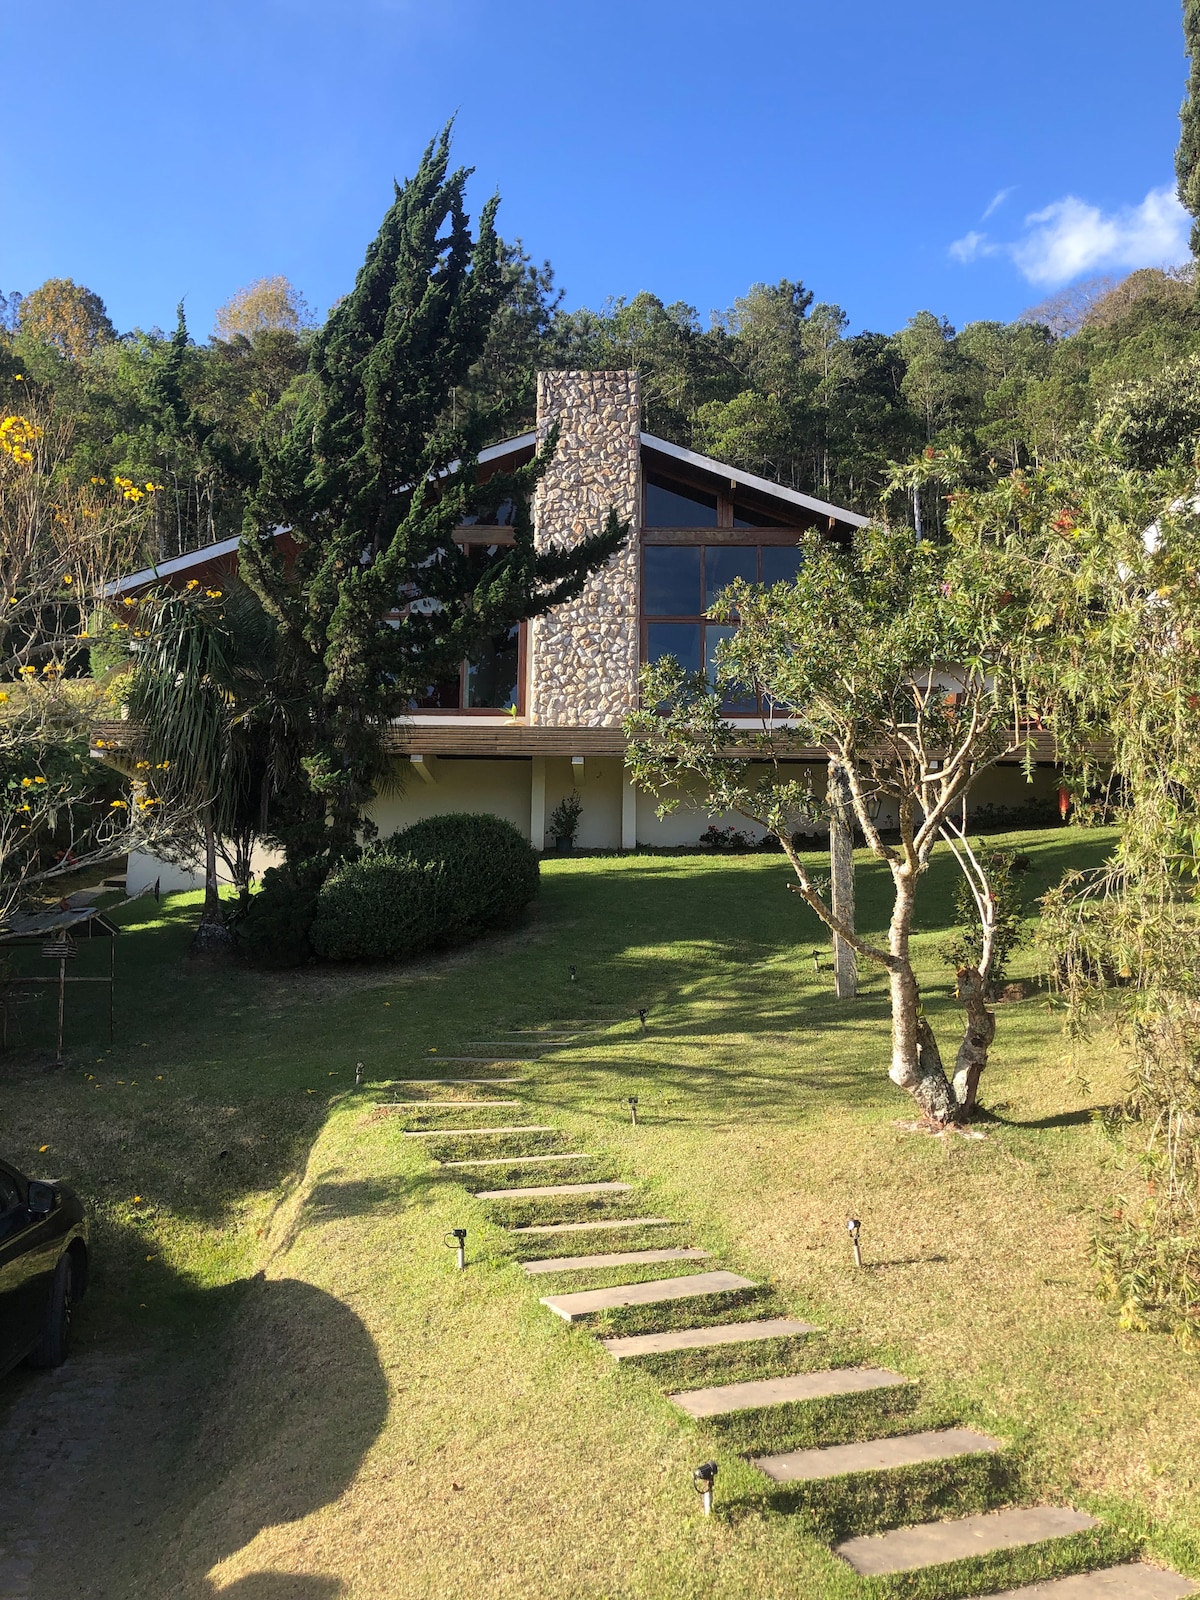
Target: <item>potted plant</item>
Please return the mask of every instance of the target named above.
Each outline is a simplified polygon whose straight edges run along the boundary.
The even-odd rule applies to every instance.
[[[577,793],[571,792],[560,801],[551,814],[550,823],[550,831],[560,852],[567,852],[573,848],[582,810],[582,801]]]

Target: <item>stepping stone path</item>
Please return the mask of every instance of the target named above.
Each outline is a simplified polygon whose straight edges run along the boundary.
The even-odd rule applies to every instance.
[[[603,1310],[638,1305],[649,1305],[755,1287],[753,1281],[730,1272],[717,1271],[708,1273],[611,1287],[542,1298],[541,1303],[568,1322]]]
[[[919,1571],[966,1558],[1039,1545],[1099,1527],[1099,1519],[1068,1506],[1009,1508],[849,1538],[834,1546],[834,1554],[865,1578]],[[951,1427],[748,1457],[769,1484],[784,1485],[829,1480],[859,1473],[899,1472],[921,1463],[950,1462],[1003,1452],[1005,1442],[968,1428]],[[697,1421],[770,1408],[904,1387],[913,1380],[887,1368],[856,1366],[802,1372],[672,1392],[666,1398]],[[816,1325],[790,1316],[742,1320],[742,1306],[731,1304],[725,1323],[602,1337],[599,1342],[615,1361],[792,1339],[821,1334]],[[754,1281],[731,1271],[713,1271],[542,1297],[541,1304],[568,1323],[625,1307],[652,1307],[757,1288]],[[1175,1573],[1135,1562],[1044,1581],[997,1594],[985,1584],[993,1600],[1181,1600],[1200,1591],[1200,1585]],[[526,1275],[597,1270],[708,1258],[701,1248],[682,1247],[619,1251],[523,1261]],[[557,1202],[632,1194],[635,1185],[620,1181],[583,1181],[472,1191],[479,1201]],[[560,1037],[571,1024],[548,1024],[546,1034],[473,1042],[473,1048],[520,1049],[524,1057],[438,1056],[438,1062],[536,1068],[542,1051],[582,1042],[580,1033]],[[583,1220],[523,1223],[508,1230],[516,1238],[675,1225],[669,1217],[600,1217]],[[595,1159],[584,1151],[563,1154],[465,1158],[439,1164],[451,1170]],[[481,1138],[559,1131],[546,1124],[411,1131],[409,1137]],[[529,1083],[531,1078],[399,1079],[399,1084],[426,1085]],[[518,1101],[398,1102],[405,1105],[513,1105]]]
[[[1098,1519],[1068,1507],[1036,1507],[981,1514],[850,1539],[834,1547],[834,1552],[863,1577],[916,1570],[974,1556],[1038,1543],[1099,1527]]]
[[[694,1418],[709,1417],[768,1406],[906,1385],[910,1381],[902,1375],[885,1369],[871,1368],[843,1368],[678,1392],[667,1397]]]
[[[508,1078],[488,1077],[442,1077],[438,1078],[414,1078],[388,1081],[381,1087],[420,1086],[455,1086],[473,1084],[484,1086],[494,1086],[515,1084],[524,1080],[513,1077]]]
[[[800,1320],[786,1319],[770,1319],[640,1335],[609,1337],[601,1340],[602,1344],[617,1361],[640,1356],[805,1335],[818,1332],[816,1326]]]
[[[643,1227],[672,1225],[671,1219],[651,1217],[590,1221],[554,1224],[525,1225],[509,1229],[511,1233],[521,1235],[550,1235],[568,1232],[577,1232],[599,1230],[615,1230]]]
[[[667,1248],[581,1256],[539,1259],[523,1263],[523,1270],[528,1274],[586,1270],[632,1265],[656,1264],[673,1260],[696,1260],[708,1258],[710,1252],[697,1248]]]
[[[520,1101],[379,1101],[379,1110],[388,1110],[393,1106],[412,1106],[431,1107],[435,1110],[441,1110],[448,1105],[459,1111],[465,1106],[520,1106]],[[486,1128],[472,1128],[472,1133],[486,1133]]]
[[[1200,1585],[1177,1574],[1137,1562],[1040,1583],[993,1596],[991,1600],[1178,1600],[1200,1592]]]
[[[520,1188],[508,1188],[475,1192],[474,1197],[481,1200],[534,1199],[621,1192],[631,1192],[634,1185],[616,1181],[595,1182]]]
[[[952,1429],[907,1435],[861,1443],[799,1450],[753,1459],[752,1464],[777,1483],[818,1480],[856,1472],[881,1470],[923,1462],[998,1451],[1003,1448],[1003,1442],[967,1429]]]
[[[442,1167],[454,1169],[522,1165],[589,1159],[588,1152],[569,1152],[560,1154],[516,1155],[505,1157],[471,1158],[440,1162]]]
[[[471,1129],[453,1128],[442,1128],[406,1131],[404,1136],[410,1138],[425,1138],[503,1135],[556,1132],[555,1127],[548,1125],[513,1125],[511,1126],[491,1126]]]

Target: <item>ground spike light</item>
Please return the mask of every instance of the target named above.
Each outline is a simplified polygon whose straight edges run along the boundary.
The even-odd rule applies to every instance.
[[[863,1264],[860,1242],[860,1236],[861,1224],[858,1218],[847,1218],[846,1226],[851,1242],[856,1268],[862,1268]]]
[[[647,1008],[639,1008],[638,1013],[642,1032],[646,1031],[647,1027]]]
[[[460,1272],[465,1269],[466,1262],[465,1255],[465,1244],[467,1233],[466,1228],[456,1228],[449,1231],[445,1236],[444,1242],[447,1248],[456,1249],[457,1253],[457,1268]]]
[[[573,982],[577,980],[577,970],[575,965],[571,964],[569,967],[569,979]]]
[[[638,1103],[638,1095],[631,1095],[627,1098],[627,1102],[630,1108],[632,1125],[636,1127],[638,1124],[638,1115],[637,1111]]]
[[[712,1514],[715,1482],[718,1472],[718,1464],[714,1461],[708,1461],[695,1468],[693,1475],[693,1487],[702,1500],[703,1513],[707,1516]]]
[[[364,1075],[364,1063],[361,1061],[357,1061],[355,1071],[355,1087],[361,1087]]]

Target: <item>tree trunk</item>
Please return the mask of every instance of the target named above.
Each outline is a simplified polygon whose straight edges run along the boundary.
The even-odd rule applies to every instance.
[[[853,857],[853,817],[845,772],[839,761],[830,760],[828,770],[828,796],[830,816],[831,908],[835,917],[853,931],[855,926],[855,887]],[[833,938],[835,992],[838,1000],[853,1000],[857,994],[857,956],[852,946],[835,932]]]
[[[961,1111],[969,1113],[976,1106],[979,1078],[987,1064],[989,1051],[995,1035],[996,1025],[994,1013],[988,1010],[985,1001],[985,984],[979,972],[970,966],[957,971],[957,995],[967,1011],[967,1026],[958,1052],[953,1079],[953,1093]]]
[[[200,921],[193,938],[190,953],[195,956],[214,956],[228,951],[232,945],[232,937],[224,921],[219,895],[216,843],[211,806],[206,806],[204,813],[205,855],[205,901]]]
[[[892,958],[889,968],[893,1045],[890,1079],[912,1096],[924,1116],[940,1126],[954,1120],[958,1109],[953,1091],[947,1079],[935,1038],[927,1019],[921,1014],[919,989],[909,959],[909,940],[915,900],[915,886],[911,870],[907,865],[893,866],[895,900],[889,932],[889,948]]]

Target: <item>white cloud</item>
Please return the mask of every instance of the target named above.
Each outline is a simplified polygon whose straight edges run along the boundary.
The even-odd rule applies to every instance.
[[[962,238],[955,241],[948,247],[951,257],[963,264],[968,264],[982,257],[998,253],[1003,247],[990,241],[985,233],[972,230]]]
[[[990,240],[986,234],[973,230],[949,246],[950,256],[964,265],[988,256],[1007,254],[1028,281],[1041,287],[1054,287],[1101,268],[1126,268],[1177,264],[1187,259],[1190,219],[1170,186],[1150,191],[1141,203],[1108,213],[1071,195],[1025,217],[1025,235],[1019,240],[1003,243]],[[998,195],[985,216],[1001,202]]]
[[[1016,185],[1003,188],[997,192],[983,213],[980,220],[985,221],[1016,191]]]

